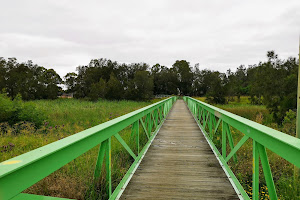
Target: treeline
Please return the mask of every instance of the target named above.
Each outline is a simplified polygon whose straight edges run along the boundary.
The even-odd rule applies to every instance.
[[[7,95],[13,99],[19,94],[20,94],[23,100],[46,99],[54,99],[58,97],[58,93],[62,91],[60,86],[63,82],[60,76],[52,69],[47,69],[41,66],[35,65],[32,61],[28,61],[23,63],[18,63],[16,58],[9,58],[6,60],[0,56],[0,91],[7,93]]]
[[[285,60],[279,59],[277,54],[273,50],[267,53],[267,60],[254,65],[246,67],[242,65],[237,68],[235,72],[229,70],[225,73],[207,69],[200,70],[199,64],[192,66],[186,60],[179,60],[174,63],[171,68],[157,64],[151,67],[145,63],[134,63],[130,64],[120,63],[106,59],[92,59],[88,65],[77,67],[77,73],[68,73],[64,78],[63,82],[61,78],[53,69],[48,69],[34,64],[30,61],[23,63],[18,63],[14,57],[7,60],[0,58],[0,89],[5,90],[8,95],[13,98],[19,93],[24,100],[37,99],[54,99],[63,91],[60,85],[65,84],[67,93],[73,93],[75,98],[86,98],[92,100],[96,100],[102,98],[116,100],[124,99],[137,100],[147,100],[158,94],[201,96],[206,96],[211,103],[216,103],[223,104],[228,102],[232,97],[246,95],[251,97],[251,103],[256,104],[265,104],[269,109],[277,122],[280,122],[288,109],[296,109],[297,81],[298,59],[291,57]]]

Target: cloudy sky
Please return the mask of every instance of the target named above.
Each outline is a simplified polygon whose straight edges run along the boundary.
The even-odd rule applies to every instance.
[[[49,0],[12,0],[1,2],[0,23],[0,56],[5,58],[15,57],[20,61],[33,60],[33,62],[48,68],[53,68],[62,76],[71,71],[75,71],[77,65],[87,65],[92,58],[107,58],[121,62],[145,62],[151,65],[159,63],[170,67],[176,60],[185,59],[192,64],[199,63],[201,69],[208,68],[215,70],[225,71],[229,68],[235,69],[241,64],[253,64],[265,59],[267,50],[275,50],[282,59],[292,56],[298,56],[300,25],[300,0],[272,0],[268,1],[258,0],[245,1],[237,0],[212,0],[208,1],[192,0],[154,0],[150,1],[138,0],[109,1]]]

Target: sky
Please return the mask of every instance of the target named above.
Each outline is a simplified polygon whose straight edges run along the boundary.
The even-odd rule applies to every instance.
[[[208,1],[200,0],[154,0],[150,1],[138,0],[113,0],[109,1],[89,0],[82,1],[76,0],[16,0],[6,1],[2,0],[0,10],[0,56],[5,58],[16,57],[20,63],[30,60],[39,65],[54,69],[62,76],[69,72],[75,72],[77,65],[87,65],[91,59],[105,58],[122,63],[128,63],[145,62],[151,65],[158,63],[170,67],[177,60],[187,60],[192,66],[199,62],[200,69],[206,68],[223,72],[230,68],[234,70],[241,64],[248,65],[257,63],[266,59],[266,52],[273,49],[282,60],[292,56],[297,58],[299,49],[300,19],[300,0],[253,0],[249,1],[233,0],[212,0]]]

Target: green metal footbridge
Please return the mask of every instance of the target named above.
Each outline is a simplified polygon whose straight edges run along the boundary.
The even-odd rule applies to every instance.
[[[11,199],[15,200],[28,199],[50,200],[63,198],[44,196],[22,193],[28,188],[94,147],[100,144],[94,175],[95,180],[105,173],[108,199],[259,199],[259,170],[263,170],[263,174],[267,186],[270,199],[277,199],[276,189],[271,172],[266,149],[270,150],[294,165],[300,168],[300,139],[291,136],[228,112],[190,97],[183,97],[182,101],[176,97],[171,97],[99,125],[0,163],[0,200]],[[248,195],[228,165],[229,160],[239,164],[236,153],[248,140],[252,141],[253,147],[253,160],[252,195]],[[111,140],[114,136],[133,158],[133,163],[117,186],[113,186],[111,175]],[[135,150],[126,143],[119,132],[128,127],[131,127],[131,135],[135,142]],[[244,134],[242,138],[236,143],[233,139],[234,135],[233,128]],[[141,131],[146,135],[147,143],[140,148]]]

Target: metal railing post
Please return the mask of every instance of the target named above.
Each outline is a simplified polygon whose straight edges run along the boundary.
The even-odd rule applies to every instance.
[[[252,200],[258,200],[259,198],[259,155],[257,146],[257,142],[255,140],[251,140],[253,141],[253,179],[252,188],[253,192],[252,196]]]

